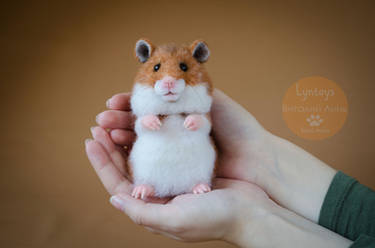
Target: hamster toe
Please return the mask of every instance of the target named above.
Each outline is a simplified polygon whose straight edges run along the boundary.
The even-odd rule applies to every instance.
[[[202,125],[203,124],[202,119],[203,118],[199,115],[190,115],[188,116],[187,116],[184,122],[184,127],[187,129],[191,131],[195,131],[199,129]]]
[[[134,188],[131,195],[135,198],[138,199],[146,199],[148,197],[153,196],[154,192],[154,188],[152,186],[146,185],[139,185],[135,187]]]
[[[209,185],[204,183],[199,183],[201,184],[197,184],[196,187],[195,185],[192,191],[195,194],[201,194],[206,193],[210,191],[211,191],[211,189]]]
[[[161,125],[161,122],[157,116],[151,115],[147,115],[149,116],[144,116],[141,121],[143,127],[147,128],[147,129],[155,131],[155,130],[159,130]]]

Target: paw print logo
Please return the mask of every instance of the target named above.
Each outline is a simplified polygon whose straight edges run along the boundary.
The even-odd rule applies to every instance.
[[[319,115],[315,115],[311,114],[312,115],[305,120],[308,122],[311,127],[316,127],[320,126],[323,121],[323,120]]]

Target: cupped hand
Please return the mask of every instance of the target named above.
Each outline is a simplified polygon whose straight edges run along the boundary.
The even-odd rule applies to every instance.
[[[137,223],[145,226],[149,230],[178,239],[192,241],[212,239],[223,239],[238,244],[253,246],[255,240],[269,242],[269,231],[273,228],[274,237],[284,237],[274,225],[282,220],[274,214],[289,215],[291,223],[301,222],[303,226],[309,225],[314,230],[319,227],[296,215],[281,208],[268,198],[267,194],[281,205],[308,219],[317,222],[324,197],[336,171],[299,147],[266,131],[249,112],[220,91],[215,90],[212,111],[213,133],[218,150],[218,169],[213,191],[202,195],[185,194],[171,199],[150,199],[146,202],[130,197],[132,186],[127,177],[126,158],[135,138],[133,127],[134,118],[130,110],[130,94],[119,94],[112,97],[107,103],[108,109],[97,116],[98,127],[91,128],[94,140],[86,140],[86,150],[89,158],[99,177],[110,194],[114,196],[111,200],[112,204],[126,213]],[[285,224],[289,228],[296,225]],[[265,225],[267,218],[269,224]]]
[[[261,145],[263,129],[249,113],[222,93],[216,90],[214,96],[214,101],[212,112],[215,139],[218,147],[219,171],[219,176],[224,178],[215,178],[213,184],[213,191],[202,195],[186,194],[178,196],[172,199],[150,199],[146,202],[132,198],[130,193],[133,187],[127,177],[127,168],[126,164],[128,152],[135,138],[133,127],[134,117],[130,110],[130,94],[119,94],[112,97],[107,103],[108,110],[99,114],[96,119],[99,126],[90,129],[95,140],[86,140],[86,151],[90,161],[103,184],[107,190],[112,196],[111,201],[116,207],[122,210],[137,223],[143,225],[152,232],[160,233],[173,238],[192,241],[215,239],[224,239],[234,243],[242,233],[242,227],[246,226],[251,218],[254,224],[273,204],[264,191],[257,186],[244,181],[249,181],[247,176],[256,177],[254,173],[249,173],[250,161],[255,167],[260,165],[262,153],[260,146],[256,147],[255,140]],[[256,153],[249,153],[249,147],[251,139]]]
[[[213,126],[212,124],[215,143],[218,148],[218,177],[237,179],[260,185],[266,192],[272,183],[272,180],[277,173],[277,167],[276,156],[273,150],[270,139],[272,135],[262,127],[254,117],[245,109],[229,97],[219,90],[215,90],[213,105],[211,111]]]
[[[263,223],[262,219],[271,213],[275,205],[268,197],[266,193],[255,185],[238,180],[218,178],[213,180],[213,191],[203,194],[188,194],[180,195],[171,199],[149,199],[145,201],[133,198],[130,194],[132,186],[126,176],[126,172],[123,168],[125,161],[123,155],[111,141],[109,133],[100,127],[96,127],[91,130],[95,140],[86,140],[86,150],[91,163],[108,192],[112,195],[111,202],[115,207],[123,211],[136,223],[143,226],[151,232],[164,235],[178,240],[189,241],[200,241],[216,239],[220,239],[237,244]]]
[[[214,99],[212,109],[213,133],[218,150],[218,167],[217,176],[225,178],[238,179],[257,184],[267,191],[278,171],[277,164],[270,140],[271,134],[263,128],[249,112],[219,90],[215,89],[213,96]],[[131,113],[130,106],[130,94],[125,93],[115,95],[107,101],[107,107],[111,110],[107,110],[99,114],[96,119],[98,124],[103,128],[111,129],[108,134],[115,145],[112,146],[106,145],[112,152],[114,146],[120,151],[125,147],[129,150],[135,138],[133,127],[134,117]],[[124,163],[118,162],[117,165],[122,172]],[[111,154],[115,156],[117,162],[119,155]]]
[[[112,197],[111,202],[115,207],[124,212],[136,223],[143,226],[150,231],[154,233],[163,235],[177,240],[188,241],[203,241],[217,239],[223,240],[237,244],[240,243],[243,236],[252,235],[252,231],[261,225],[263,220],[269,215],[276,206],[268,197],[265,192],[255,185],[236,180],[216,178],[213,182],[213,191],[203,194],[186,194],[180,195],[164,203],[152,203],[132,198],[129,194],[119,194]]]

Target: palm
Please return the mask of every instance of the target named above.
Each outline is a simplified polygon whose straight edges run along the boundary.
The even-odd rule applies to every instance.
[[[237,179],[254,183],[258,183],[257,179],[265,168],[274,168],[275,160],[274,156],[267,143],[267,133],[251,115],[243,108],[221,92],[215,89],[214,96],[214,103],[212,107],[213,132],[216,144],[218,148],[218,177]],[[123,149],[123,146],[131,147],[135,136],[132,129],[132,116],[130,112],[129,94],[119,94],[111,98],[111,110],[106,111],[99,115],[98,122],[103,128],[109,128],[113,130],[109,133],[98,127],[94,128],[93,133],[94,138],[100,143],[95,145],[94,153],[106,161],[110,161],[114,166],[118,173],[116,180],[120,182],[122,186],[110,186],[109,193],[128,191],[130,183],[126,180],[126,156]]]
[[[177,196],[165,203],[168,205],[173,205],[173,206],[189,212],[193,212],[197,209],[196,206],[205,206],[207,212],[211,211],[213,206],[210,204],[213,203],[218,204],[218,201],[222,203],[218,205],[222,205],[229,201],[233,200],[233,195],[235,194],[242,195],[240,194],[253,195],[258,195],[267,198],[269,197],[259,188],[252,184],[247,183],[239,180],[228,179],[222,178],[215,178],[213,181],[213,191],[203,194],[196,195],[194,194],[185,194]],[[199,208],[200,211],[203,208]]]
[[[213,191],[203,194],[196,195],[194,194],[186,194],[177,196],[164,205],[166,210],[172,213],[173,217],[177,222],[184,223],[184,227],[189,230],[203,230],[208,229],[213,230],[218,226],[222,226],[232,221],[237,213],[236,209],[240,210],[244,200],[249,208],[258,206],[260,201],[266,201],[269,199],[263,190],[252,184],[237,180],[217,178],[213,183],[214,184]]]
[[[213,179],[213,191],[201,195],[187,194],[181,195],[168,199],[148,199],[148,203],[135,199],[130,196],[132,185],[128,179],[126,169],[127,154],[123,146],[131,148],[135,136],[132,125],[133,119],[130,109],[129,94],[120,94],[112,97],[109,110],[98,115],[97,122],[102,127],[95,127],[91,129],[94,139],[86,141],[86,151],[91,163],[108,192],[112,195],[121,195],[128,201],[125,205],[128,209],[123,209],[136,223],[141,224],[155,231],[171,237],[192,240],[196,239],[203,240],[207,237],[221,238],[226,233],[225,228],[219,229],[214,227],[221,226],[225,227],[233,220],[236,209],[243,206],[240,202],[246,201],[247,206],[255,208],[261,203],[269,199],[265,192],[250,182],[256,183],[257,172],[266,164],[274,162],[270,152],[263,148],[267,147],[265,140],[266,132],[247,111],[220,92],[216,91],[214,95],[214,103],[212,109],[213,133],[218,149],[218,178]],[[204,230],[222,230],[218,233],[205,235]],[[185,231],[179,230],[182,225]],[[108,133],[104,128],[112,130]]]
[[[121,146],[114,144],[108,133],[102,127],[96,127],[91,129],[95,140],[87,144],[87,153],[95,169],[107,190],[112,195],[121,193],[129,194],[131,190],[131,183],[128,181],[125,167],[127,159],[126,153],[121,152]],[[218,196],[227,193],[226,189],[235,188],[239,189],[242,182],[240,181],[221,178],[216,178],[213,182],[214,193],[204,194],[198,198],[200,203],[202,200],[209,201]],[[161,202],[171,204],[175,206],[186,206],[186,201],[195,201],[198,199],[191,194],[184,194],[171,199],[152,199],[153,202]],[[225,157],[221,159],[221,164],[223,164]],[[235,164],[236,167],[242,164]]]
[[[266,173],[266,168],[275,168],[275,158],[271,148],[267,143],[269,134],[256,120],[256,119],[241,106],[219,91],[216,90],[214,103],[212,108],[213,130],[216,143],[219,149],[219,167],[218,176],[228,178],[238,179],[258,184],[257,179],[261,173]]]

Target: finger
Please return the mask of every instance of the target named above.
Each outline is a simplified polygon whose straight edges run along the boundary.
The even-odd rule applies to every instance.
[[[130,101],[131,93],[120,93],[113,96],[109,99],[107,100],[106,104],[109,109],[116,110],[121,110],[130,111]]]
[[[110,134],[111,138],[115,144],[123,146],[130,146],[132,145],[134,141],[136,136],[134,132],[122,129],[114,129],[110,131]]]
[[[181,222],[180,220],[182,215],[180,211],[168,204],[147,203],[141,200],[133,198],[129,195],[125,194],[119,194],[114,196],[110,200],[111,204],[117,208],[123,211],[137,224],[157,229],[166,232],[175,232]]]
[[[213,122],[222,122],[228,120],[232,120],[230,121],[236,120],[236,122],[242,121],[248,124],[251,129],[262,129],[261,125],[258,122],[247,110],[238,103],[218,89],[215,89],[213,93],[213,102],[211,111],[213,120]],[[239,128],[234,125],[233,128]],[[219,123],[213,123],[217,125]]]
[[[103,128],[96,126],[98,127],[93,127],[90,129],[93,136],[95,140],[99,142],[105,149],[108,155],[110,156],[111,160],[116,167],[122,175],[125,175],[126,170],[125,168],[125,164],[126,162],[124,157],[116,147],[109,135]]]
[[[96,116],[96,121],[101,127],[105,128],[116,129],[120,128],[127,129],[133,129],[134,121],[134,117],[131,112],[122,111],[118,110],[108,110],[103,112]]]
[[[89,139],[85,141],[86,152],[89,159],[92,165],[100,179],[106,189],[111,195],[120,193],[121,192],[131,192],[131,186],[130,182],[125,179],[117,169],[112,162],[109,156],[106,152],[102,145],[98,142],[94,140]]]
[[[216,142],[218,149],[223,152],[230,150],[232,151],[238,149],[235,147],[241,147],[241,143],[245,143],[249,140],[255,140],[260,137],[264,137],[265,130],[262,127],[252,115],[244,108],[239,104],[220,91],[215,88],[213,95],[213,102],[211,110],[213,136]]]

